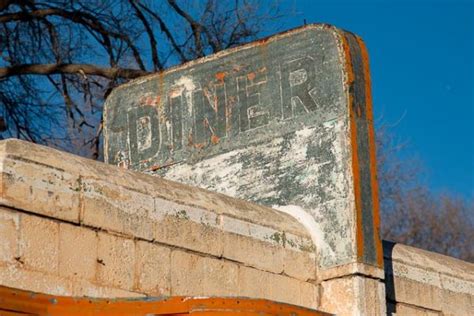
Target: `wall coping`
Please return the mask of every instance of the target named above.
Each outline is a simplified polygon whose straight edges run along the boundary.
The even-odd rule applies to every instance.
[[[137,192],[143,199],[154,198],[156,204],[172,202],[175,214],[155,214],[161,211],[161,205],[154,205],[155,213],[147,215],[153,217],[167,215],[181,216],[204,225],[210,225],[225,231],[258,239],[277,245],[295,250],[314,253],[315,249],[310,236],[302,224],[289,215],[270,208],[199,188],[125,169],[77,156],[44,146],[14,139],[0,141],[1,198],[0,204],[10,207],[77,224],[84,224],[83,203],[84,196],[93,196],[102,193],[97,191],[92,192],[97,184],[108,190],[116,191],[117,202],[122,191]],[[25,196],[15,196],[15,188],[20,181],[24,186],[33,185],[39,190],[46,191],[38,194],[50,195],[53,199],[55,191],[71,193],[71,199],[78,199],[77,207],[69,207],[61,212],[49,210],[46,204],[43,211],[38,205],[42,203],[33,197],[28,200]],[[142,211],[143,205],[128,205],[130,213]],[[181,214],[176,205],[185,205],[191,210],[189,214]],[[10,181],[15,172],[22,175],[14,181]],[[143,237],[147,232],[137,232],[134,237]],[[25,175],[25,164],[29,166],[29,173]],[[127,231],[118,231],[117,233],[126,234],[131,232]]]
[[[389,241],[383,241],[386,274],[415,281],[421,283],[427,284],[453,292],[464,293],[474,295],[474,264],[466,261],[461,260],[433,252]]]

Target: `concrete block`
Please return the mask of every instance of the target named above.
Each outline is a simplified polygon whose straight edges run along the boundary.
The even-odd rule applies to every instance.
[[[118,288],[104,286],[96,284],[86,280],[75,280],[72,283],[70,296],[78,297],[82,297],[103,298],[110,298],[114,299],[121,298],[143,298],[147,296],[143,293],[133,291],[129,291]]]
[[[15,264],[0,264],[0,285],[23,290],[48,294],[66,296],[71,295],[72,284],[73,282],[69,279],[41,271],[33,271],[26,268],[25,265]]]
[[[302,251],[291,251],[287,249],[281,250],[284,254],[283,255],[283,264],[284,274],[304,281],[312,280],[316,280],[317,276],[317,265],[316,254],[314,253]]]
[[[424,310],[441,312],[445,315],[466,315],[474,313],[473,303],[474,291],[474,264],[420,249],[400,244],[396,244],[389,242],[384,242],[384,246],[386,262],[385,267],[386,272],[387,296],[389,300]]]
[[[224,260],[215,259],[208,257],[203,257],[178,250],[174,250],[171,255],[171,295],[193,295],[216,296],[234,296],[238,285],[238,265]]]
[[[63,223],[59,224],[59,273],[61,276],[72,277],[76,279],[95,280],[97,270],[98,248],[98,237],[96,232],[90,229]]]
[[[459,280],[469,281],[474,284],[474,263],[463,261],[458,259],[433,252],[410,246],[392,242],[384,241],[384,255],[387,260],[404,264],[411,267],[416,271],[416,268],[422,269],[426,274],[433,273],[453,277]],[[459,287],[454,281],[453,285],[455,288]],[[419,277],[414,276],[415,279],[419,279]]]
[[[53,275],[42,272],[28,270],[19,265],[9,264],[0,264],[0,277],[1,285],[22,290],[61,296],[89,297],[106,298],[124,298],[145,297],[143,293],[128,291],[117,288],[102,286],[86,280],[77,279],[71,280],[70,278]]]
[[[168,215],[158,221],[154,222],[153,236],[155,240],[167,244],[183,248],[216,256],[221,256],[223,251],[224,232],[216,228],[191,221],[186,214],[186,207],[183,206],[180,213],[176,215]]]
[[[474,297],[474,280],[468,278],[464,278],[463,279],[464,275],[455,275],[457,276],[452,275],[440,274],[441,284],[441,289],[449,291],[456,293],[460,293],[467,294]],[[470,276],[474,276],[474,269],[473,269]],[[464,272],[467,274],[467,271]],[[474,268],[474,265],[472,267]]]
[[[244,266],[240,264],[238,274],[238,291],[237,295],[240,296],[254,298],[270,299],[271,295],[272,287],[272,274],[264,271],[258,270],[254,268]]]
[[[249,237],[236,234],[226,234],[224,237],[224,248],[223,257],[237,261],[257,269],[279,274],[283,272],[288,275],[304,281],[311,279],[313,281],[316,277],[316,264],[315,253],[284,248],[280,245],[276,246],[268,241],[260,241]]]
[[[21,214],[20,221],[20,252],[18,261],[23,263],[27,268],[51,274],[58,274],[59,258],[59,253],[58,249],[59,243],[59,223],[48,219],[26,214]]]
[[[389,284],[387,287],[387,298],[394,301],[435,310],[441,310],[442,302],[442,290],[437,286],[412,280],[407,278],[399,277],[394,277],[392,282],[390,281],[391,277],[389,275],[386,279]],[[393,286],[389,283],[393,282]]]
[[[339,315],[374,315],[385,316],[387,312],[386,307],[384,285],[380,280],[368,278],[360,276],[350,276],[346,277],[340,278],[325,281],[321,283],[321,301],[320,310]]]
[[[65,171],[33,162],[16,159],[3,158],[3,165],[1,177],[3,178],[2,197],[3,204],[27,211],[57,218],[73,222],[78,222],[79,218],[79,197],[80,185],[79,178]]]
[[[8,209],[9,208],[0,207],[0,261],[10,263],[15,262],[15,259],[18,255],[18,243],[19,235],[20,217],[18,212]]]
[[[149,219],[148,213],[153,210],[154,206],[153,198],[147,195],[119,186],[108,183],[104,181],[87,179],[83,181],[84,190],[83,203],[84,207],[82,222],[87,225],[121,233],[130,236],[143,238],[148,240],[152,240],[152,223]]]
[[[319,299],[317,285],[301,281],[293,278],[264,271],[241,265],[243,266],[239,266],[238,283],[238,290],[237,295],[245,297],[267,299],[312,308],[317,308]]]
[[[185,208],[193,222],[215,227],[230,233],[236,224],[247,226],[247,234],[263,241],[268,236],[262,236],[261,229],[285,234],[295,242],[297,247],[314,248],[310,236],[301,223],[289,215],[270,208],[198,188],[127,170],[93,161],[42,146],[23,141],[10,139],[0,142],[0,167],[4,175],[0,179],[6,188],[10,175],[24,173],[24,164],[31,164],[39,167],[29,172],[30,178],[19,179],[31,183],[39,183],[44,186],[50,182],[42,168],[55,170],[59,173],[56,191],[70,189],[68,176],[62,181],[61,174],[77,178],[76,186],[71,189],[80,196],[83,191],[82,212],[79,216],[84,224],[103,229],[148,240],[153,238],[149,224],[162,219],[169,210],[179,212]],[[45,215],[58,219],[63,218],[47,208]],[[18,198],[30,195],[28,185]],[[13,200],[1,199],[2,204],[8,205],[8,201],[17,203]],[[71,200],[66,196],[61,200],[65,203]],[[217,217],[224,219],[217,223]],[[152,203],[157,205],[150,210]],[[20,204],[13,206],[21,209]],[[151,202],[150,198],[156,200]]]
[[[284,268],[284,255],[287,253],[280,247],[275,246],[267,242],[259,241],[248,237],[235,234],[225,234],[223,237],[223,243],[224,247],[223,256],[229,259],[240,262],[248,266],[261,270],[277,273],[282,273]]]
[[[320,290],[319,285],[308,282],[300,282],[300,301],[298,305],[309,308],[315,309],[319,309],[320,296],[319,295]]]
[[[130,290],[134,289],[135,267],[135,245],[133,240],[120,237],[104,233],[99,233],[97,268],[97,283],[101,285],[116,287],[121,289]]]
[[[321,282],[321,303],[320,310],[338,315],[358,315],[357,310],[357,300],[354,285],[353,277],[347,277]]]
[[[474,295],[470,294],[453,292],[445,290],[441,293],[442,299],[442,304],[441,308],[442,314],[444,316],[471,315],[474,315]]]
[[[270,287],[270,294],[269,299],[271,300],[297,305],[301,304],[301,281],[282,275],[272,274],[268,285],[266,285]]]
[[[408,305],[401,303],[397,303],[396,306],[395,310],[396,312],[396,316],[445,316],[440,311],[436,311],[419,307]],[[462,315],[460,314],[455,314],[458,315]],[[464,314],[467,315],[469,314]]]
[[[140,241],[136,241],[136,255],[135,262],[137,274],[137,287],[140,292],[153,296],[169,296],[171,292],[171,250],[169,248],[148,242]]]
[[[355,284],[359,306],[359,308],[362,312],[362,314],[371,315],[376,315],[385,316],[387,313],[386,298],[385,285],[382,280],[374,279],[361,276],[354,277],[356,282]]]

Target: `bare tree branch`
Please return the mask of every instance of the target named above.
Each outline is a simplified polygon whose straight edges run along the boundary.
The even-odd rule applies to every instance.
[[[40,75],[63,74],[74,74],[83,73],[89,75],[99,76],[110,79],[122,78],[131,79],[148,74],[149,72],[135,69],[113,68],[109,68],[99,67],[95,65],[87,64],[24,64],[5,68],[0,68],[0,79],[9,78],[7,77],[22,75]]]
[[[48,16],[57,16],[82,24],[88,28],[97,32],[102,36],[103,44],[107,49],[108,53],[113,56],[112,53],[113,51],[111,42],[109,37],[117,38],[123,40],[129,46],[133,53],[133,55],[140,69],[145,70],[145,66],[138,49],[133,43],[131,39],[125,34],[112,31],[105,28],[97,17],[85,12],[76,10],[72,11],[55,8],[49,8],[47,9],[41,9],[28,12],[18,12],[0,15],[0,23],[5,23],[15,21],[29,21],[34,18],[44,18]],[[114,66],[114,61],[110,63]]]
[[[145,29],[149,39],[154,70],[159,70],[163,69],[163,66],[160,61],[158,55],[157,46],[157,42],[155,36],[151,27],[146,18],[141,11],[135,2],[135,0],[129,0],[129,1],[131,5],[134,9],[137,17],[139,18],[143,25]]]
[[[20,137],[36,142],[52,144],[82,155],[100,157],[101,134],[98,130],[103,102],[114,86],[131,79],[215,52],[223,48],[250,40],[257,32],[259,24],[264,24],[266,11],[257,9],[260,3],[256,0],[245,0],[245,6],[237,8],[231,0],[195,2],[192,6],[183,6],[180,1],[112,0],[93,1],[85,0],[0,0],[0,107],[5,108],[4,113],[7,130],[2,133],[2,137]],[[248,32],[241,31],[247,29],[254,31]]]
[[[168,2],[173,9],[188,22],[192,30],[194,37],[195,44],[197,57],[201,57],[204,56],[204,52],[202,42],[201,36],[203,28],[203,26],[194,20],[191,15],[186,12],[180,8],[177,4],[175,0],[168,0]]]
[[[173,48],[179,56],[182,63],[188,61],[188,60],[185,56],[181,48],[177,43],[174,37],[162,19],[156,13],[152,11],[148,8],[140,3],[139,4],[140,8],[141,7],[154,18],[156,19],[159,24],[160,29],[163,31],[169,40]]]

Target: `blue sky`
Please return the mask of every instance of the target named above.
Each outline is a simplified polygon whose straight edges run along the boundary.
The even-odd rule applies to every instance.
[[[407,143],[402,156],[417,158],[425,165],[425,172],[419,176],[436,192],[448,191],[469,198],[474,198],[474,20],[474,0],[457,1],[453,0],[371,1],[288,0],[281,3],[286,10],[294,10],[294,14],[286,22],[284,29],[302,25],[304,20],[308,23],[329,23],[357,34],[363,38],[368,47],[370,59],[375,117],[381,119],[387,124],[395,124],[392,130],[400,142]]]

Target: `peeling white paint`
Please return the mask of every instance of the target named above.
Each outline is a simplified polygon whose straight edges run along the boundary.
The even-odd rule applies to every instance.
[[[235,183],[231,182],[231,179],[236,177],[242,170],[242,163],[235,163],[229,164],[228,162],[238,157],[241,152],[237,150],[216,156],[196,164],[193,167],[186,164],[180,164],[173,166],[173,172],[166,176],[171,180],[181,181],[184,179],[188,179],[188,181],[196,183],[208,183],[209,180],[205,181],[206,177],[210,177],[209,170],[213,170],[212,174],[212,178],[219,182],[220,191],[231,196],[237,196],[238,192],[237,193],[238,185]]]
[[[186,76],[181,76],[178,80],[174,81],[173,85],[170,87],[172,87],[170,95],[170,97],[176,97],[182,94],[184,91],[191,92],[196,89],[196,86],[193,81],[192,77]]]
[[[297,205],[313,218],[310,222],[320,232],[317,246],[320,257],[320,266],[326,266],[339,262],[349,262],[352,258],[353,242],[352,223],[346,212],[353,207],[350,192],[352,185],[350,171],[347,164],[349,144],[347,138],[348,127],[346,119],[342,116],[326,125],[306,126],[298,130],[289,138],[285,135],[276,137],[267,143],[252,144],[196,162],[177,164],[166,170],[164,176],[169,179],[194,185],[225,194],[266,205],[277,205],[281,207],[289,207]],[[283,196],[288,204],[280,203]],[[338,233],[329,233],[335,229]],[[288,200],[288,193],[292,194]]]
[[[181,76],[178,80],[174,81],[174,82],[170,89],[170,97],[172,98],[177,97],[184,94],[186,100],[187,108],[189,115],[192,115],[192,95],[193,91],[199,87],[194,83],[192,76]]]
[[[334,252],[324,239],[324,235],[321,229],[321,224],[316,222],[313,216],[307,212],[301,207],[296,205],[288,205],[282,206],[278,205],[274,205],[272,208],[285,213],[293,217],[299,221],[307,230],[310,235],[313,242],[318,252],[324,251],[325,253],[330,255],[334,255]]]

